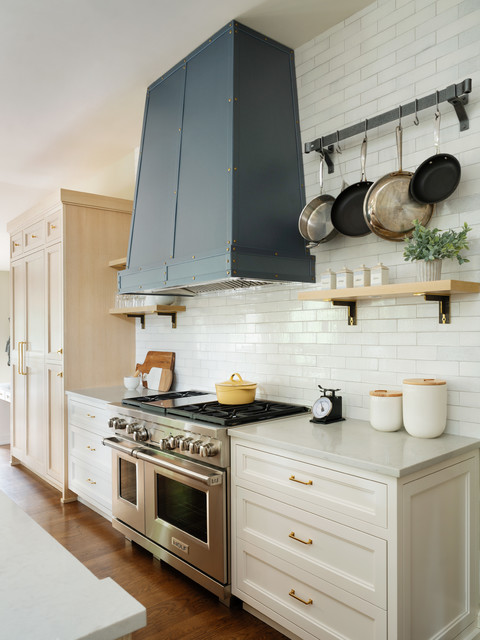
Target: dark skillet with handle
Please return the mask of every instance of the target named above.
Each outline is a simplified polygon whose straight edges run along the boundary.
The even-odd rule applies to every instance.
[[[399,169],[380,178],[371,186],[364,200],[364,216],[367,224],[374,234],[384,239],[399,242],[412,235],[415,227],[413,221],[418,220],[424,227],[429,222],[434,210],[434,204],[419,204],[410,196],[409,189],[410,183],[413,173],[402,170],[402,129],[400,123],[396,128],[397,149]]]
[[[345,236],[358,237],[372,233],[366,222],[363,213],[363,206],[365,197],[369,189],[373,183],[366,180],[365,168],[366,164],[367,138],[365,134],[361,147],[361,181],[349,186],[340,193],[335,200],[332,207],[331,216],[332,223],[336,230]]]
[[[440,113],[437,107],[434,117],[434,138],[435,154],[427,159],[417,168],[410,182],[409,191],[412,198],[419,203],[437,203],[442,201],[451,196],[458,186],[461,176],[461,167],[459,161],[455,156],[448,154],[439,152]]]
[[[337,233],[331,222],[331,210],[334,200],[333,196],[327,194],[323,194],[323,170],[324,158],[321,154],[319,175],[320,185],[320,195],[309,202],[303,209],[299,217],[298,226],[299,231],[303,238],[308,241],[307,248],[312,248],[333,238]]]

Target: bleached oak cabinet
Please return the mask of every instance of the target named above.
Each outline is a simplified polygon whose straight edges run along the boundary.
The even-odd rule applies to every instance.
[[[108,266],[109,261],[127,251],[132,207],[132,201],[62,189],[47,200],[11,221],[7,226],[11,239],[11,334],[12,354],[11,463],[22,463],[62,492],[62,500],[75,499],[75,494],[68,490],[67,466],[66,405],[63,392],[78,388],[120,384],[134,364],[134,330],[129,322],[109,314],[117,287],[115,272]]]
[[[444,640],[477,638],[478,588],[478,447],[466,452],[423,459],[421,469],[397,477],[323,459],[320,451],[315,456],[315,447],[322,444],[322,430],[305,426],[304,443],[312,437],[311,455],[276,448],[256,437],[254,442],[232,430],[232,593],[244,602],[244,607],[278,628],[289,637],[307,640]],[[432,444],[406,436],[389,441],[396,446],[416,447],[423,453]],[[327,450],[342,450],[343,439],[349,435],[347,428],[335,436],[337,425],[331,425],[325,439],[337,438],[332,449],[327,442]],[[302,442],[302,427],[291,423],[291,441]],[[388,449],[386,434],[379,434],[377,447]],[[376,459],[374,447],[365,458],[369,463]],[[379,457],[388,458],[384,450]]]

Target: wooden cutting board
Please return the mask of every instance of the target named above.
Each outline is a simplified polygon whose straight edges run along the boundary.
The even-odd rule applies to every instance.
[[[175,362],[175,352],[170,352],[148,351],[145,360],[142,364],[138,363],[136,365],[136,370],[143,374],[144,373],[149,373],[152,367],[160,368],[164,370],[171,370],[172,376],[167,374],[163,376],[164,382],[164,386],[168,386],[168,388],[158,390],[169,391],[172,381]],[[143,386],[147,388],[147,382],[143,380]]]

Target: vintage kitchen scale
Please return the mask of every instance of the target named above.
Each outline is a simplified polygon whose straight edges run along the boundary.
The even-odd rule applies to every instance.
[[[341,389],[326,389],[319,385],[318,384],[319,389],[323,392],[321,397],[315,402],[312,408],[313,417],[309,422],[324,424],[328,424],[345,420],[342,416],[342,397],[335,394]]]

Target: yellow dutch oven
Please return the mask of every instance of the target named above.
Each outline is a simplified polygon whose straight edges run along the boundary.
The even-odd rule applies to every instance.
[[[215,384],[217,397],[219,403],[228,405],[247,404],[253,402],[255,398],[257,383],[243,381],[242,377],[237,373],[233,373],[228,381]],[[238,380],[233,379],[237,376]]]

